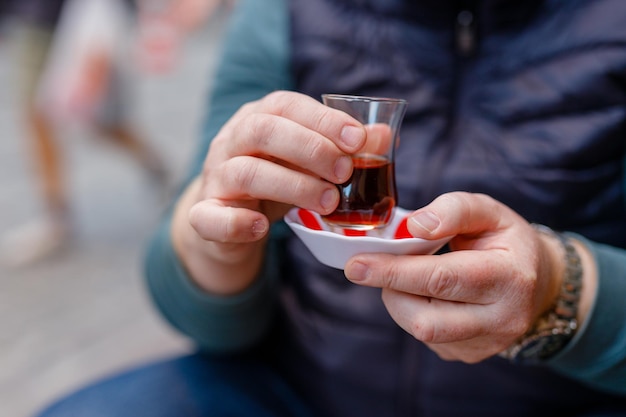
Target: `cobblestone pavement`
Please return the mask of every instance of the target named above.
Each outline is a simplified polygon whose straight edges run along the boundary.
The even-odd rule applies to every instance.
[[[70,186],[76,235],[70,246],[48,259],[18,268],[0,267],[0,417],[26,417],[54,398],[93,380],[130,366],[188,350],[188,344],[163,321],[153,308],[145,293],[141,272],[144,246],[166,204],[162,193],[128,157],[104,141],[73,134],[61,140]],[[204,110],[204,100],[214,62],[214,56],[224,17],[219,15],[204,30],[187,40],[180,67],[171,75],[143,77],[136,82],[134,115],[139,127],[167,158],[173,184],[182,178]],[[27,141],[16,103],[11,42],[0,40],[0,215],[0,234],[39,215],[41,207],[27,153]]]

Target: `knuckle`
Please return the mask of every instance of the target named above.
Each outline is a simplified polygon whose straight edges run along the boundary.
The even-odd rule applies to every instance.
[[[526,333],[532,324],[532,318],[530,312],[520,308],[516,309],[515,308],[513,313],[507,306],[501,306],[491,327],[485,329],[484,333],[492,333],[495,328],[508,340],[509,339],[514,340]]]
[[[519,280],[522,291],[529,292],[533,292],[537,289],[538,283],[538,275],[536,270],[532,268],[525,268],[518,271]]]
[[[437,264],[429,276],[426,285],[425,290],[428,295],[436,298],[445,299],[453,298],[457,290],[459,281],[458,271],[453,270],[442,264]]]
[[[433,323],[423,323],[418,320],[414,320],[411,329],[412,329],[411,334],[417,339],[425,343],[437,343],[437,332]]]
[[[431,348],[440,359],[444,361],[451,361],[459,359],[455,356],[447,352],[442,352],[433,347],[431,347]]]
[[[524,334],[528,331],[531,326],[531,322],[530,318],[522,317],[515,319],[515,318],[511,320],[511,331],[516,337]]]
[[[201,204],[196,204],[190,208],[187,214],[187,220],[198,236],[202,239],[206,241],[214,240],[219,233],[216,229],[215,224],[211,216],[207,216],[204,206]]]
[[[452,192],[443,194],[436,198],[440,203],[446,206],[456,206],[462,203],[460,202],[467,197],[465,192],[457,191],[459,192]]]
[[[248,114],[244,119],[243,124],[246,128],[250,139],[253,145],[258,148],[264,148],[269,142],[274,135],[276,130],[276,124],[274,118],[264,114],[258,113]]]
[[[310,137],[306,145],[307,155],[310,160],[322,160],[324,154],[325,148],[323,142],[316,137]]]
[[[268,94],[262,99],[264,105],[270,113],[279,115],[283,113],[283,109],[288,108],[294,103],[295,98],[291,92],[280,90],[279,91],[275,91]]]
[[[481,193],[477,193],[473,195],[476,199],[481,200],[486,204],[488,205],[492,205],[496,202],[495,199],[487,194]],[[471,198],[472,194],[465,192],[464,194],[466,198]]]
[[[388,262],[374,262],[370,263],[370,267],[372,271],[372,274],[376,276],[376,281],[380,282],[381,288],[388,288],[396,290],[398,289],[399,282],[399,278],[401,273],[401,268],[396,264],[398,263],[392,261]]]
[[[248,114],[254,111],[258,105],[258,101],[250,101],[252,102],[247,102],[240,106],[240,107],[236,114]]]
[[[212,210],[206,211],[200,203],[192,207],[188,213],[188,221],[201,239],[207,242],[225,244],[229,244],[241,241],[245,234],[242,230],[240,219],[235,208],[231,207],[221,207],[217,210],[214,206]],[[227,249],[229,246],[219,246],[223,249]]]
[[[472,355],[462,356],[458,359],[464,363],[471,365],[476,364],[480,362],[484,359],[483,355],[470,354]]]
[[[286,201],[291,204],[297,204],[302,202],[306,195],[311,193],[311,184],[303,177],[299,175],[295,175],[292,179],[288,184],[276,184],[276,187],[280,188],[284,188],[287,192],[285,195],[285,199],[289,201]]]
[[[221,241],[224,242],[229,242],[233,240],[238,237],[237,219],[235,214],[235,210],[229,206],[226,211],[226,215],[223,221],[223,233]]]
[[[331,112],[329,108],[324,107],[319,110],[321,111],[314,112],[311,116],[311,122],[314,130],[321,132],[334,131],[338,131],[340,127],[336,124],[336,119]]]
[[[225,164],[229,166],[223,171],[229,173],[229,175],[224,175],[221,180],[225,183],[232,183],[236,189],[242,190],[248,192],[252,189],[255,180],[257,176],[258,169],[258,165],[254,162],[254,158],[242,157],[237,157],[230,160]]]
[[[201,218],[201,212],[198,205],[193,205],[190,209],[187,215],[188,222],[197,233],[201,236],[203,235],[201,227],[202,223]]]
[[[526,333],[530,326],[530,318],[523,314],[519,314],[509,318],[504,329],[508,329],[507,333],[511,336],[515,338]]]
[[[303,176],[298,175],[294,175],[291,180],[290,185],[292,195],[295,196],[295,200],[296,200],[303,196],[306,196],[311,193],[312,189],[311,185],[306,180]]]

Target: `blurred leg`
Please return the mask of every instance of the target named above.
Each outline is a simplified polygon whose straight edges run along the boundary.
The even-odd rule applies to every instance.
[[[109,70],[107,85],[107,90],[104,94],[103,102],[95,121],[95,128],[102,136],[128,153],[133,159],[139,163],[155,182],[161,186],[165,185],[167,174],[166,168],[161,157],[155,149],[131,127],[133,123],[129,122],[130,96],[130,82],[124,77],[128,75],[114,65]]]
[[[92,385],[54,404],[43,412],[39,417],[188,417],[219,417],[223,416],[262,417],[276,416],[313,417],[311,411],[272,368],[257,359],[246,356],[234,356],[224,357],[195,354],[176,359],[152,364]]]
[[[66,193],[63,180],[61,156],[53,126],[37,105],[37,94],[41,76],[47,62],[54,32],[51,28],[27,22],[21,22],[17,38],[20,56],[16,60],[20,77],[22,103],[21,106],[24,110],[24,118],[27,125],[27,138],[29,142],[25,148],[31,152],[31,160],[35,166],[38,182],[46,208],[53,219],[65,219],[68,207]]]
[[[34,165],[37,181],[36,186],[40,191],[45,212],[41,218],[19,226],[3,235],[0,240],[0,261],[6,265],[18,266],[45,257],[63,246],[69,234],[69,208],[63,176],[63,169],[61,155],[52,125],[36,106],[36,97],[39,80],[47,58],[52,38],[52,29],[21,21],[17,34],[18,50],[20,54],[15,61],[21,80],[20,84],[23,114],[26,125],[26,144],[24,148],[29,151],[30,162]]]
[[[36,166],[39,183],[49,215],[54,221],[63,222],[67,221],[67,213],[69,209],[67,201],[67,194],[63,178],[63,174],[62,159],[54,136],[54,132],[53,128],[44,115],[37,111],[35,106],[31,106],[27,112],[27,117],[32,133],[32,143],[31,148],[33,152],[32,156]]]
[[[112,127],[106,127],[100,128],[101,132],[116,145],[128,152],[132,158],[136,160],[156,182],[164,184],[167,174],[164,163],[161,158],[154,149],[153,149],[135,133],[130,128],[122,126],[116,126]]]

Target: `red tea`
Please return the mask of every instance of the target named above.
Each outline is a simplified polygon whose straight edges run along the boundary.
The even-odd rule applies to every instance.
[[[347,228],[365,230],[385,226],[391,218],[392,211],[396,203],[396,191],[394,173],[394,164],[384,157],[367,155],[353,158],[354,168],[353,173],[349,180],[338,186],[340,193],[340,201],[336,210],[323,218],[327,223]]]

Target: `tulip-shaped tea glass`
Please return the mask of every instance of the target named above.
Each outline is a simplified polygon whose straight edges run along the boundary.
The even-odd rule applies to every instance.
[[[358,153],[352,156],[354,167],[353,173],[349,180],[338,186],[340,194],[340,201],[336,210],[322,219],[329,224],[354,230],[368,230],[386,226],[391,218],[397,199],[395,176],[394,156],[399,134],[400,126],[406,110],[407,102],[401,99],[383,98],[332,94],[323,94],[322,98],[325,105],[343,111],[353,117],[364,125],[367,133],[366,143]]]

